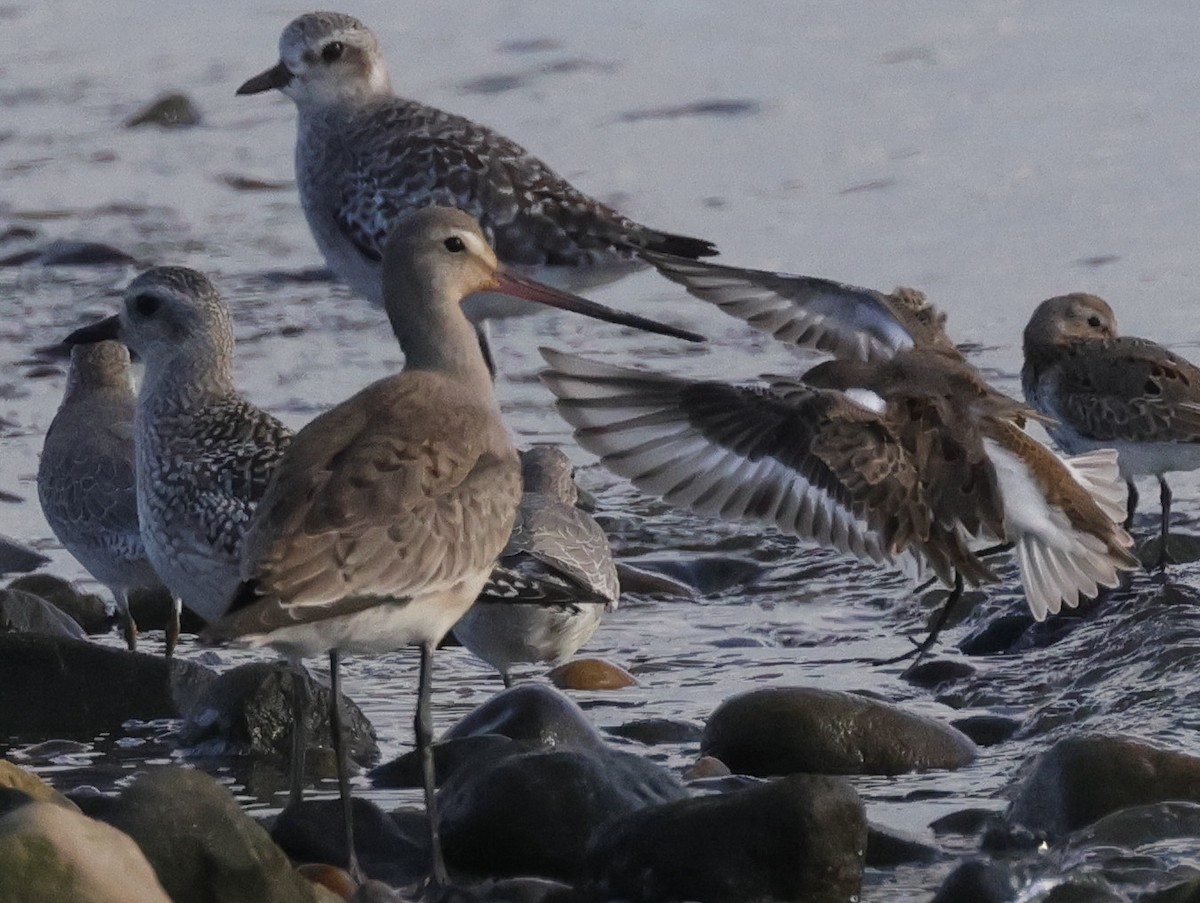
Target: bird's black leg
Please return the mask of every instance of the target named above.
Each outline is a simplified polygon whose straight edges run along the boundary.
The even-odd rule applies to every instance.
[[[910,659],[914,659],[904,672],[908,673],[917,666],[925,655],[934,645],[941,631],[947,622],[954,608],[963,595],[964,589],[962,575],[956,573],[954,586],[937,615],[927,637],[919,643],[915,643],[913,649],[901,655],[883,660],[876,660],[871,664],[878,665],[889,665]]]
[[[1169,536],[1169,527],[1172,496],[1170,488],[1164,477],[1160,475],[1158,478],[1160,486],[1161,520],[1161,527],[1160,531],[1161,547],[1160,552],[1156,566],[1158,570],[1165,571],[1169,558],[1168,546]]]
[[[364,877],[359,866],[354,842],[352,797],[349,781],[348,752],[341,714],[340,697],[339,654],[337,650],[331,650],[329,655],[330,667],[330,688],[331,694],[329,714],[331,735],[337,763],[337,773],[344,820],[345,841],[348,854],[347,870],[356,882],[362,883]]]
[[[307,743],[307,677],[303,664],[298,660],[291,662],[292,670],[292,697],[293,713],[289,792],[289,806],[296,806],[303,802],[303,797]]]
[[[431,867],[430,885],[435,897],[449,883],[442,853],[436,799],[436,778],[432,745],[433,741],[433,727],[431,705],[432,661],[435,647],[433,643],[424,643],[421,647],[420,671],[417,704],[414,726],[416,740],[421,762],[425,802],[430,835]]]
[[[1139,500],[1139,495],[1133,480],[1129,479],[1127,482],[1127,516],[1123,526],[1127,531],[1132,529],[1134,518]]]

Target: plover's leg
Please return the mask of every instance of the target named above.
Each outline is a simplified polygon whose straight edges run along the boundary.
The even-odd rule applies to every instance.
[[[1169,539],[1169,528],[1172,494],[1168,484],[1161,474],[1158,478],[1160,486],[1161,520],[1160,536],[1161,547],[1156,566],[1157,570],[1164,571],[1169,561],[1168,543]]]
[[[135,651],[137,644],[138,629],[130,610],[129,594],[127,589],[123,588],[113,594],[118,610],[123,637],[130,651]]]
[[[1127,531],[1131,529],[1139,500],[1139,497],[1134,480],[1130,478],[1127,482],[1127,517],[1123,525]]]
[[[956,573],[954,586],[947,597],[936,617],[928,635],[923,641],[914,644],[914,648],[903,654],[892,658],[872,661],[876,666],[893,664],[910,659],[914,659],[903,672],[906,674],[916,667],[935,643],[941,631],[947,622],[954,608],[963,595],[964,587],[961,574]]]
[[[306,709],[308,696],[307,689],[307,674],[300,659],[293,659],[288,661],[292,671],[292,694],[293,714],[291,755],[289,779],[289,806],[295,806],[302,803],[305,780],[305,764],[308,730]]]
[[[352,797],[349,782],[348,749],[343,729],[343,720],[341,716],[340,695],[339,654],[336,649],[329,652],[330,672],[330,689],[331,695],[329,707],[330,730],[337,764],[337,774],[344,821],[345,842],[348,855],[347,870],[354,881],[360,884],[366,879],[359,866],[354,842]]]
[[[431,864],[430,887],[436,892],[446,887],[448,878],[442,853],[436,799],[436,777],[432,746],[433,738],[433,728],[431,704],[432,663],[434,643],[423,643],[421,647],[420,670],[416,714],[414,720],[414,731],[421,762],[425,801],[431,842]]]
[[[173,598],[173,610],[172,619],[168,623],[165,634],[166,652],[166,656],[171,656],[176,648],[181,632],[180,620],[181,616],[182,604],[181,598],[177,596]]]
[[[503,684],[506,689],[511,688],[513,684],[512,676],[507,669],[504,669],[499,671]]]

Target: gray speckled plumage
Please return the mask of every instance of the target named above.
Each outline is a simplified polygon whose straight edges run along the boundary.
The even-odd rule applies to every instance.
[[[320,250],[337,276],[374,303],[382,303],[379,265],[384,237],[400,218],[417,208],[434,205],[456,206],[477,218],[501,262],[538,270],[539,277],[577,288],[609,281],[641,265],[636,254],[646,248],[692,257],[717,253],[710,243],[644,227],[580,191],[515,142],[468,119],[394,95],[376,38],[359,20],[337,13],[312,13],[297,18],[285,28],[279,42],[280,65],[243,85],[239,94],[279,88],[296,102],[299,118],[295,158],[296,176],[307,220]],[[515,311],[498,309],[493,305],[467,309],[479,318]],[[331,59],[331,44],[340,48]]]
[[[136,633],[128,608],[128,594],[135,589],[161,587],[141,539],[137,505],[133,439],[135,398],[131,383],[129,352],[118,342],[108,341],[73,348],[63,400],[47,432],[42,450],[37,479],[39,500],[48,524],[65,549],[75,557],[92,576],[111,591],[129,642],[132,647]]]
[[[455,635],[468,649],[497,669],[508,684],[512,664],[550,662],[566,659],[586,643],[599,625],[602,611],[615,609],[621,592],[607,537],[595,520],[576,506],[578,495],[569,460],[558,447],[538,446],[521,453],[524,490],[511,535],[480,597],[455,626]]]
[[[233,330],[228,310],[209,280],[196,271],[178,267],[158,267],[141,274],[124,292],[125,305],[113,329],[147,364],[137,404],[135,440],[140,530],[148,557],[170,592],[207,621],[222,615],[239,580],[240,540],[292,433],[276,419],[246,401],[235,389],[232,377]]]

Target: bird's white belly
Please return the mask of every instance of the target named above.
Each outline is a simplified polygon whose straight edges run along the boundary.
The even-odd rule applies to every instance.
[[[573,609],[540,606],[528,604],[483,603],[472,606],[454,627],[456,637],[474,654],[504,673],[512,664],[523,662],[536,663],[557,661],[573,655],[594,633],[600,621],[602,606],[598,604],[585,604]]]

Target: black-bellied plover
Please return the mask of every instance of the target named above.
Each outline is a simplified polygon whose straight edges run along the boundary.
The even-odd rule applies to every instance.
[[[1045,426],[1056,443],[1070,455],[1098,448],[1115,448],[1129,492],[1126,526],[1131,526],[1138,496],[1133,480],[1138,475],[1155,475],[1160,485],[1161,513],[1159,568],[1167,564],[1171,493],[1165,473],[1200,469],[1200,368],[1158,344],[1146,339],[1118,335],[1116,318],[1109,304],[1092,294],[1076,293],[1047,299],[1037,307],[1024,331],[1024,364],[1021,374],[1023,391],[1028,402],[1051,419]]]
[[[510,534],[521,492],[519,461],[500,417],[488,367],[460,303],[464,296],[480,290],[498,291],[611,321],[679,336],[679,331],[602,307],[536,283],[500,265],[475,220],[462,211],[439,207],[422,210],[402,221],[386,245],[383,263],[385,309],[405,357],[404,372],[374,383],[313,420],[296,435],[260,505],[245,541],[240,585],[228,614],[205,632],[207,641],[276,647],[292,660],[329,652],[332,679],[331,726],[337,755],[351,870],[356,873],[345,747],[340,734],[338,667],[341,653],[390,651],[410,644],[421,648],[416,727],[430,828],[433,884],[445,884],[435,806],[430,699],[433,648],[477,598]]]
[[[122,313],[74,332],[66,341],[77,345],[117,338],[146,363],[137,403],[134,436],[137,477],[137,510],[146,553],[157,574],[175,597],[207,622],[222,616],[240,579],[240,555],[244,531],[292,434],[288,427],[244,399],[233,383],[234,334],[229,311],[210,281],[200,272],[180,267],[155,267],[138,276],[125,291]]]
[[[1121,528],[1126,496],[1111,449],[1062,460],[1020,428],[1036,412],[990,388],[944,335],[942,315],[910,289],[889,295],[804,277],[655,258],[655,265],[698,296],[794,345],[831,350],[842,358],[818,364],[798,379],[776,379],[768,386],[744,387],[653,374],[547,351],[550,368],[543,376],[581,445],[600,456],[603,465],[672,504],[719,517],[763,521],[866,560],[931,571],[953,590],[921,652],[928,648],[965,584],[976,585],[996,579],[971,546],[977,541],[1013,544],[1030,610],[1039,620],[1119,582],[1120,573],[1136,566],[1129,535]]]
[[[128,648],[136,649],[137,627],[128,605],[131,590],[162,587],[146,552],[141,535],[137,503],[134,442],[135,397],[131,380],[129,352],[120,342],[106,341],[72,348],[63,400],[47,431],[40,458],[37,481],[40,504],[49,526],[65,549],[75,557],[91,575],[112,593]],[[169,655],[179,635],[178,610],[173,624],[167,628],[166,643]]]
[[[454,626],[454,634],[465,647],[498,670],[506,687],[511,685],[510,667],[517,663],[557,662],[572,656],[596,631],[603,612],[615,610],[621,590],[607,537],[595,519],[577,507],[578,491],[570,461],[560,448],[540,444],[520,453],[523,491],[512,533],[479,599]]]
[[[278,64],[240,86],[239,95],[278,89],[294,100],[298,110],[298,133],[295,156],[296,177],[305,214],[318,247],[336,276],[373,303],[382,303],[380,264],[383,242],[392,226],[408,212],[430,205],[454,205],[478,218],[500,261],[546,281],[574,290],[607,282],[641,265],[637,254],[645,248],[693,258],[717,253],[712,243],[655,230],[638,224],[580,191],[519,145],[476,122],[394,95],[377,39],[365,25],[349,15],[319,11],[295,18],[281,33]],[[499,299],[494,293],[467,301],[465,308],[472,321],[533,310],[530,305]]]

